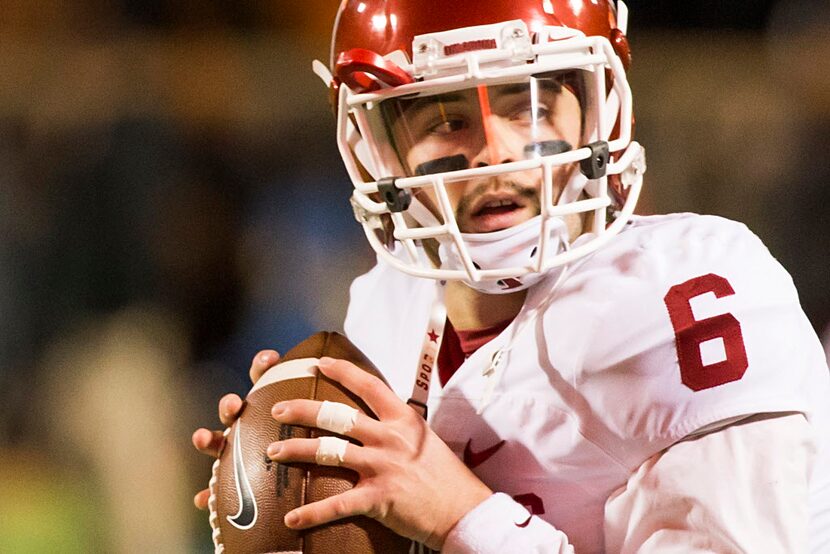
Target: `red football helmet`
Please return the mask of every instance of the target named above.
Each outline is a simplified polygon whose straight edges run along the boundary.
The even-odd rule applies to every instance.
[[[590,252],[621,230],[633,212],[645,169],[644,151],[632,138],[632,97],[625,73],[631,59],[626,35],[627,9],[623,3],[606,0],[513,0],[509,2],[478,0],[342,0],[335,24],[329,69],[316,61],[315,71],[330,84],[337,111],[339,148],[354,186],[352,204],[372,246],[384,260],[410,274],[439,279],[461,279],[484,292],[511,292],[531,285],[548,272]],[[496,180],[536,183],[538,216],[507,228],[483,225],[460,228],[451,188],[462,183]],[[566,229],[565,220],[576,215],[593,224],[575,241]],[[439,245],[437,258],[425,256],[420,246],[431,238]]]

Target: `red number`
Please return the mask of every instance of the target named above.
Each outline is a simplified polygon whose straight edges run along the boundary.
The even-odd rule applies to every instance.
[[[711,388],[741,379],[748,366],[747,357],[740,324],[730,312],[702,320],[695,320],[690,302],[692,298],[711,292],[718,298],[734,295],[734,290],[726,279],[714,274],[708,274],[672,287],[664,298],[675,334],[679,365],[683,384],[695,391]],[[705,366],[701,357],[700,344],[714,338],[722,338],[726,356],[725,360]]]

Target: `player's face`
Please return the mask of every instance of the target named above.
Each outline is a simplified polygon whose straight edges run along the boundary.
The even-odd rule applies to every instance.
[[[426,174],[523,160],[534,155],[555,153],[579,146],[582,132],[582,116],[579,101],[571,88],[554,79],[538,79],[528,83],[483,87],[414,100],[400,106],[400,116],[395,119],[393,133],[399,153],[411,174]],[[460,231],[470,233],[484,233],[509,228],[540,214],[541,170],[505,174],[450,184],[446,187]],[[554,192],[557,196],[575,168],[571,165],[557,167],[554,171]],[[423,202],[428,205],[435,201],[430,190]]]

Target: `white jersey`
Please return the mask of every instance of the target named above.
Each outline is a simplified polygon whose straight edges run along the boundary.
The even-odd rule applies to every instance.
[[[811,483],[811,534],[814,544],[830,544],[830,377],[820,344],[802,311],[791,278],[756,237],[740,224],[716,217],[682,214],[637,218],[604,248],[572,265],[554,290],[550,278],[531,289],[521,313],[502,333],[470,356],[443,387],[434,377],[429,403],[430,425],[489,488],[505,493],[565,534],[578,553],[604,551],[603,522],[606,502],[647,459],[694,433],[712,430],[753,414],[799,412],[806,415],[819,435],[820,448]],[[400,397],[407,398],[412,389],[422,339],[439,286],[435,282],[405,275],[382,263],[354,282],[346,326],[347,335],[384,373]],[[503,357],[495,372],[485,372],[497,352]]]

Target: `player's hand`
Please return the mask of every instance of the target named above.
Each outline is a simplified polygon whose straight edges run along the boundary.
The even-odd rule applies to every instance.
[[[473,474],[412,408],[400,400],[382,381],[346,361],[322,357],[317,365],[323,374],[360,396],[380,420],[359,413],[353,427],[344,434],[359,441],[363,446],[348,443],[340,465],[358,472],[360,480],[352,490],[300,507],[286,514],[285,521],[289,528],[303,529],[353,515],[364,515],[374,518],[400,535],[422,542],[432,549],[440,550],[449,532],[464,515],[491,495],[492,491]],[[271,413],[279,423],[316,427],[321,402],[309,400],[292,400],[277,403]],[[281,463],[290,462],[314,463],[320,439],[289,439],[270,444],[268,451],[270,458]]]
[[[200,428],[195,431],[192,436],[192,443],[199,452],[217,458],[224,444],[223,431]],[[226,427],[231,426],[238,417],[243,405],[242,399],[237,394],[227,394],[219,400],[219,417],[222,424]],[[256,383],[265,372],[279,362],[280,356],[275,350],[262,350],[254,357],[249,372],[252,383]],[[194,496],[194,504],[200,509],[207,509],[208,500],[210,494],[209,489],[203,489]]]

